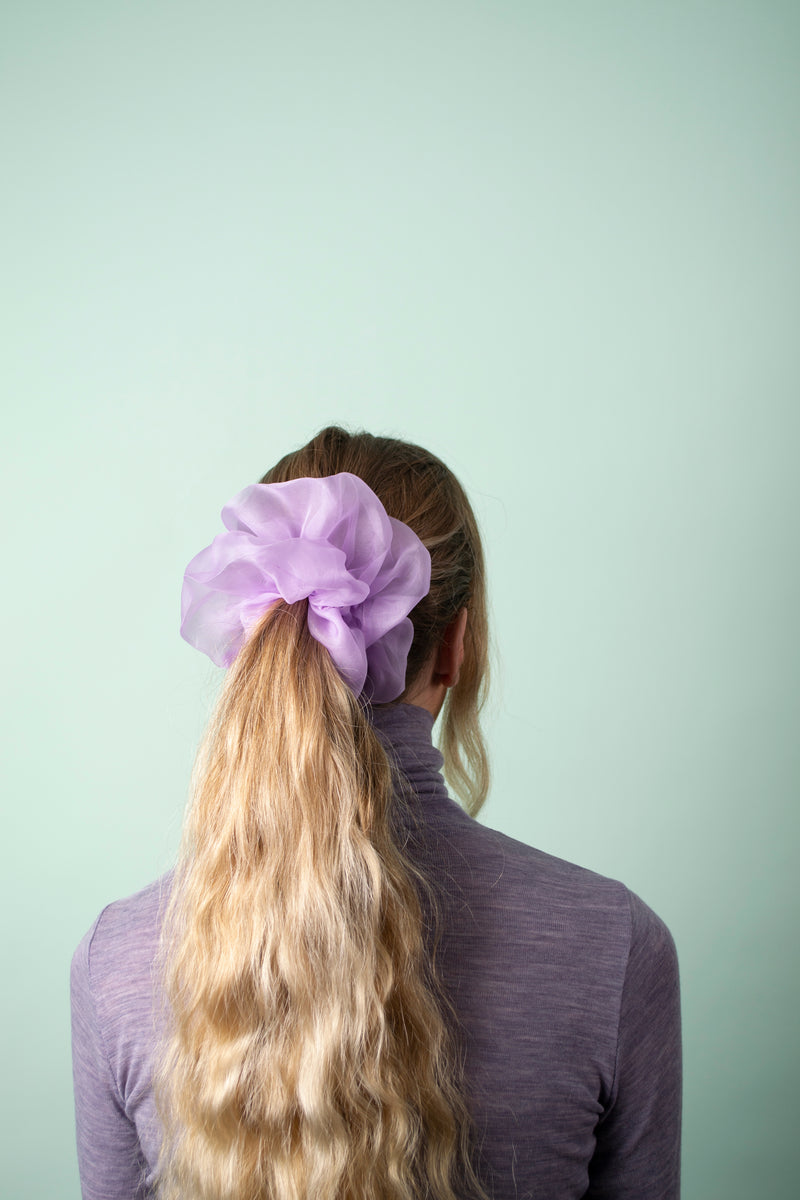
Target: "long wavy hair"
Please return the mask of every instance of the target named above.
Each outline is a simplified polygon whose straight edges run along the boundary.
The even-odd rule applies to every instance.
[[[159,964],[167,1023],[153,1081],[163,1134],[158,1170],[160,1200],[458,1200],[487,1197],[473,1165],[474,1148],[457,1017],[435,967],[439,929],[435,889],[410,853],[399,815],[413,800],[370,722],[368,713],[307,629],[307,602],[275,604],[263,614],[230,669],[196,761],[191,801],[163,928]],[[441,743],[448,780],[473,816],[487,795],[489,769],[478,720],[487,682],[487,625],[483,557],[474,515],[459,482],[437,457],[409,443],[329,427],[266,473],[262,483],[352,471],[376,492],[390,515],[410,524],[432,554],[432,589],[411,614],[415,631],[402,701],[462,607],[468,608],[464,663],[443,708]],[[422,906],[433,916],[432,942]]]

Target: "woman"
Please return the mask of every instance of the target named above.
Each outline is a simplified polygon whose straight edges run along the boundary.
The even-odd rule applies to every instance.
[[[675,945],[660,919],[623,885],[546,855],[475,822],[489,783],[478,718],[487,677],[487,627],[483,556],[474,516],[459,483],[439,460],[417,446],[328,427],[223,510],[226,531],[190,563],[184,582],[182,634],[229,671],[198,761],[179,864],[173,875],[105,909],[76,950],[72,971],[73,1045],[79,1157],[84,1200],[142,1197],[194,1200],[516,1197],[665,1200],[679,1195],[680,1067],[679,993]],[[432,726],[440,715],[442,755],[432,744]],[[465,806],[449,798],[441,767]]]

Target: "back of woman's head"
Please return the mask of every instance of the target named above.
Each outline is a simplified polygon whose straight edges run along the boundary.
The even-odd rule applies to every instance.
[[[468,608],[464,659],[456,685],[448,690],[441,719],[441,745],[445,761],[445,775],[471,815],[476,815],[486,798],[489,780],[488,762],[478,720],[488,687],[488,625],[484,559],[478,526],[470,503],[458,479],[437,456],[417,445],[389,437],[379,437],[363,432],[350,433],[335,425],[322,430],[305,447],[287,455],[262,477],[262,483],[273,483],[301,477],[324,477],[347,471],[362,478],[379,498],[389,516],[408,524],[431,554],[431,589],[413,610],[414,639],[409,653],[406,677],[407,690],[418,678],[441,641],[447,627],[462,607]]]
[[[154,1085],[163,1129],[159,1187],[164,1200],[445,1200],[483,1193],[472,1164],[471,1131],[453,1012],[435,971],[423,917],[423,899],[437,905],[429,882],[411,856],[395,816],[407,799],[369,718],[370,709],[342,677],[326,647],[309,632],[309,599],[276,601],[252,623],[230,666],[197,762],[182,846],[163,929],[160,971],[167,1008]],[[403,442],[330,428],[275,466],[261,482],[282,483],[298,478],[357,475],[374,491],[389,516],[408,524],[431,554],[431,589],[411,612],[414,630],[406,681],[410,685],[430,661],[449,623],[463,607],[469,610],[464,666],[445,710],[444,754],[454,780],[476,812],[486,790],[486,763],[477,718],[485,672],[486,622],[482,555],[474,517],[458,482],[436,457]]]

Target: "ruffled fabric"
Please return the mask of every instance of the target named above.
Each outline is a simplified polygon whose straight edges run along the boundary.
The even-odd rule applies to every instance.
[[[413,626],[408,614],[430,589],[431,557],[419,538],[407,525],[389,516],[377,496],[362,479],[348,472],[321,478],[302,478],[274,484],[253,484],[240,491],[221,511],[226,531],[192,559],[185,572],[181,603],[181,635],[220,666],[228,667],[235,659],[251,628],[268,607],[281,598],[289,603],[308,598],[308,628],[314,638],[325,645],[341,675],[356,694],[378,703],[388,703],[404,690],[407,658],[413,637]]]

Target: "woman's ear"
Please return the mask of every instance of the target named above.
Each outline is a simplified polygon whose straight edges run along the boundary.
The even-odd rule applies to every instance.
[[[467,608],[462,608],[451,622],[446,627],[437,657],[434,672],[435,681],[447,687],[453,687],[458,681],[461,666],[463,662],[465,650],[465,636],[468,613]]]

